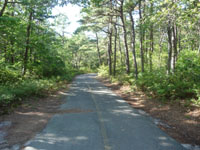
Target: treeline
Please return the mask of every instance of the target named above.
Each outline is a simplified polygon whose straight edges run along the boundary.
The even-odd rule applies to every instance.
[[[26,0],[21,1],[17,1],[13,0],[11,1],[5,0],[3,4],[1,1],[2,9],[1,7],[0,28],[0,35],[1,33],[0,42],[0,54],[1,67],[13,67],[20,71],[23,76],[26,75],[28,69],[28,73],[35,74],[43,76],[50,76],[55,74],[59,74],[60,70],[56,68],[58,67],[53,67],[52,63],[56,63],[62,66],[64,64],[57,54],[56,47],[61,46],[61,43],[55,32],[49,28],[48,20],[47,19],[51,17],[51,11],[53,7],[58,4],[54,0],[50,0],[46,1],[45,0],[35,1]]]
[[[193,97],[197,103],[200,99],[196,100],[200,97],[200,31],[200,12],[200,4],[198,0],[174,0],[170,1],[166,0],[162,0],[158,1],[154,0],[103,0],[82,10],[83,19],[81,20],[83,27],[95,33],[96,37],[97,50],[99,61],[99,65],[103,65],[99,68],[101,74],[113,76],[119,80],[129,82],[133,85],[136,85],[143,90],[151,92],[154,95],[164,99],[172,99],[177,98],[184,99]],[[100,40],[102,44],[98,44]]]
[[[50,18],[55,18],[58,16],[53,16],[52,11],[53,8],[58,5],[62,5],[62,1],[54,0],[4,0],[0,2],[0,110],[0,114],[4,108],[5,108],[30,96],[37,95],[43,95],[49,91],[56,90],[60,85],[59,81],[67,80],[68,81],[72,79],[75,74],[80,73],[70,65],[68,57],[64,49],[64,43],[66,38],[53,30],[52,25],[49,21]],[[64,2],[68,2],[70,1],[63,1]]]

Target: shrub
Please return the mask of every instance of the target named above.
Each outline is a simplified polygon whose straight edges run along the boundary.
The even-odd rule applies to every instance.
[[[98,70],[98,74],[99,76],[108,77],[109,75],[109,71],[108,66],[102,65],[101,65]]]
[[[122,72],[116,76],[111,78],[113,82],[114,81],[115,81],[123,83],[128,83],[133,86],[136,84],[138,88],[139,88],[144,91],[150,92],[161,99],[169,100],[180,99],[191,99],[195,99],[199,104],[200,98],[200,56],[197,52],[191,51],[182,51],[179,55],[178,60],[176,66],[175,72],[170,74],[171,75],[166,74],[166,70],[165,68],[161,68],[155,69],[151,72],[145,71],[147,72],[141,73],[140,72],[139,77],[137,81],[134,80],[134,75],[132,74],[128,75]],[[100,76],[108,76],[108,67],[106,66],[101,66],[98,71]]]
[[[56,90],[63,85],[64,81],[65,80],[69,81],[73,79],[74,76],[81,73],[80,71],[72,70],[71,71],[64,75],[50,78],[37,79],[31,78],[33,79],[24,78],[23,80],[19,80],[19,81],[12,84],[2,85],[0,85],[0,108],[2,109],[6,109],[11,105],[31,96],[44,96],[49,93],[50,90],[51,92]],[[1,110],[0,113],[2,113]]]
[[[0,84],[5,84],[14,83],[20,80],[20,75],[15,71],[11,69],[3,67],[0,67]]]

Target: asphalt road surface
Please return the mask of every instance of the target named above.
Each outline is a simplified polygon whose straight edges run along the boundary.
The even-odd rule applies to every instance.
[[[36,137],[26,144],[25,150],[184,150],[184,148],[177,142],[157,127],[153,122],[152,118],[146,115],[141,114],[138,110],[134,109],[121,98],[95,79],[96,75],[94,74],[85,74],[77,77],[72,84],[65,98],[65,102],[60,109],[65,110],[74,110],[71,112],[54,115],[42,132],[35,136]]]

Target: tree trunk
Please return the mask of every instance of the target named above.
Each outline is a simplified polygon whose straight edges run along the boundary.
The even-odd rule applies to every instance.
[[[162,46],[164,35],[165,34],[161,32],[159,43],[159,66],[161,69],[162,57],[162,47],[164,46]]]
[[[114,46],[114,59],[113,70],[113,74],[115,77],[116,73],[116,58],[117,44],[117,28],[115,24],[114,29],[115,29],[115,33]]]
[[[2,17],[4,13],[6,7],[8,3],[8,0],[5,0],[2,8],[0,12],[0,17]]]
[[[152,56],[154,49],[154,42],[153,29],[154,27],[152,22],[151,21],[150,30],[150,49],[149,53],[150,59],[150,71],[151,73],[153,69]],[[153,14],[153,2],[151,2],[151,6],[150,11],[151,17]]]
[[[99,65],[102,65],[101,57],[100,53],[99,42],[98,34],[96,32],[96,44],[97,50],[99,61]]]
[[[13,65],[15,60],[14,49],[14,45],[15,41],[14,43],[14,38],[15,37],[11,38],[10,42],[11,46],[11,62]],[[12,3],[13,9],[11,16],[12,15],[13,18],[14,16],[14,12],[15,4],[15,0],[12,0],[13,4]],[[12,30],[12,37],[14,35]]]
[[[132,12],[129,12],[130,20],[131,18],[132,28],[132,51],[134,63],[135,73],[135,77],[137,81],[138,77],[138,73],[137,62],[136,58],[135,45],[135,29],[134,25],[135,27],[134,19],[132,15]]]
[[[173,59],[173,73],[175,70],[176,63],[177,57],[177,27],[175,23],[172,28],[173,38],[173,48],[174,52]]]
[[[144,58],[143,43],[143,38],[142,23],[142,17],[141,4],[141,0],[139,0],[139,12],[140,26],[139,24],[140,32],[140,47],[141,61],[141,71],[144,72]]]
[[[121,1],[120,12],[120,16],[123,28],[124,41],[126,56],[126,73],[129,74],[130,73],[129,58],[129,53],[127,41],[127,33],[125,25],[124,17],[123,10],[123,3],[124,1],[123,0]]]
[[[150,59],[149,57],[150,61],[150,71],[151,73],[153,69],[152,56],[154,49],[154,45],[153,32],[153,26],[152,24],[150,31],[150,48],[149,55]]]
[[[167,73],[170,74],[171,72],[171,65],[172,51],[172,34],[170,22],[169,23],[167,28],[168,40],[168,56],[167,69]]]
[[[31,25],[33,13],[31,9],[29,16],[29,22],[27,28],[26,43],[26,45],[24,57],[24,62],[23,66],[22,75],[25,75],[26,73],[27,66],[28,60],[28,54],[30,46],[30,39]]]
[[[121,48],[121,44],[120,31],[118,29],[118,35],[119,39],[118,40],[119,44],[118,42],[120,55],[120,62],[122,67],[123,65],[123,57]]]
[[[109,75],[112,75],[112,16],[110,16],[109,19],[108,34],[109,38],[108,49],[108,59],[109,71]],[[113,6],[112,5],[112,0],[110,0],[109,6],[110,4],[110,9],[111,11]]]
[[[109,75],[112,75],[112,27],[108,27],[110,28],[109,38],[108,49],[108,59],[109,71]]]

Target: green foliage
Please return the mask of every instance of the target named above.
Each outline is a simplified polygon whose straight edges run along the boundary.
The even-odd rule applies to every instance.
[[[200,71],[200,56],[197,52],[189,51],[183,51],[180,55],[178,61],[177,60],[176,71],[173,73],[168,75],[166,72],[165,68],[158,68],[158,69],[151,72],[147,71],[139,74],[139,77],[137,81],[134,79],[134,75],[132,74],[128,75],[122,72],[114,77],[112,75],[111,80],[114,82],[119,82],[125,84],[129,84],[134,87],[136,83],[138,88],[144,91],[148,92],[161,99],[162,100],[186,99],[190,98],[192,103],[199,104],[200,98],[200,75],[199,77]],[[107,66],[102,65],[98,70],[98,75],[105,77],[109,77],[108,66]]]
[[[125,84],[133,84],[135,83],[135,79],[133,78],[134,76],[133,74],[129,74],[129,75],[124,72],[118,72],[120,73],[115,76],[111,76],[110,78],[112,82],[117,82]],[[98,70],[98,76],[107,77],[109,77],[109,70],[108,66],[103,65],[99,67]]]
[[[193,51],[183,51],[180,55],[177,62],[176,68],[177,70],[175,71],[179,72],[183,80],[187,82],[187,81],[191,80],[193,82],[198,82],[196,83],[200,82],[200,75],[199,77],[200,71],[200,56],[197,52]]]
[[[146,72],[140,76],[137,82],[137,86],[143,90],[144,91],[153,92],[154,94],[155,95],[163,99],[180,98],[184,98],[189,95],[191,91],[188,88],[191,86],[186,83],[179,80],[179,76],[175,75],[166,75],[166,73],[159,70],[154,71],[156,72]]]
[[[99,67],[98,70],[98,75],[104,77],[108,77],[109,75],[109,70],[108,66],[103,65]]]
[[[54,80],[52,79],[47,80],[49,79],[32,80],[27,80],[29,79],[13,84],[8,85],[4,86],[1,86],[0,91],[0,106],[8,105],[12,103],[17,100],[21,100],[29,96],[35,95],[39,95],[43,93],[43,91],[47,91],[48,89],[52,88],[54,84]]]
[[[196,52],[188,51],[183,51],[180,55],[178,61],[177,60],[176,70],[173,74],[167,75],[165,71],[163,70],[156,70],[152,72],[147,72],[145,73],[140,76],[138,82],[137,80],[137,85],[143,90],[147,91],[152,92],[159,97],[166,99],[170,99],[179,98],[183,99],[188,98],[194,97],[195,98],[199,97],[200,85],[200,76],[199,78],[200,70],[200,57]]]
[[[50,77],[55,76],[64,75],[66,73],[66,69],[65,64],[61,59],[61,58],[53,56],[45,56],[45,57],[42,62],[35,63],[33,69],[36,74],[40,76],[46,77]]]
[[[53,78],[34,79],[35,78],[30,79],[26,78],[28,79],[21,80],[15,83],[4,85],[0,85],[0,108],[2,109],[6,109],[6,108],[14,103],[16,103],[27,98],[31,96],[44,96],[50,92],[57,90],[61,85],[59,84],[63,84],[67,83],[65,81],[69,82],[70,81],[74,78],[74,76],[83,73],[80,71],[74,70],[70,70],[68,73],[62,76],[52,77]]]
[[[7,84],[14,83],[20,80],[20,78],[19,74],[15,71],[11,69],[3,67],[0,67],[0,85],[3,84]]]

